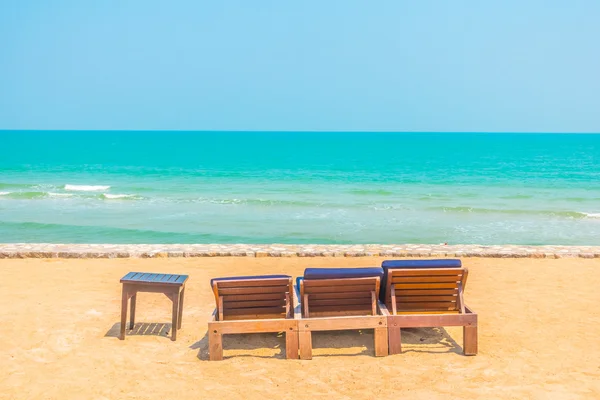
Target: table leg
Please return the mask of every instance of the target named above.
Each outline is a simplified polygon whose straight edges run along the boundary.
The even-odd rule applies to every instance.
[[[123,285],[122,294],[121,315],[120,333],[119,337],[120,341],[125,339],[125,332],[127,316],[127,310],[128,294],[125,285]]]
[[[178,329],[181,329],[182,323],[182,318],[184,299],[185,287],[183,287],[180,293],[179,298],[179,303],[178,322]]]
[[[131,298],[130,309],[130,324],[129,329],[132,330],[134,329],[135,318],[136,304],[137,292],[135,292]]]
[[[174,341],[176,340],[177,329],[178,325],[179,300],[179,293],[177,292],[178,293],[173,293],[171,294],[171,298],[173,303],[172,314],[172,325],[171,340]]]

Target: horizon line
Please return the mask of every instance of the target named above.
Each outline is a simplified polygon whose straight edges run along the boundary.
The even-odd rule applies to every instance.
[[[391,133],[400,134],[423,133],[435,133],[458,134],[464,133],[481,134],[593,134],[591,135],[600,134],[600,131],[596,132],[576,131],[572,132],[558,131],[554,132],[534,131],[477,131],[473,130],[465,131],[403,131],[381,130],[372,131],[366,130],[276,130],[272,129],[264,130],[212,130],[202,129],[198,130],[188,129],[0,129],[0,133],[9,132],[133,132],[169,132],[192,133]]]

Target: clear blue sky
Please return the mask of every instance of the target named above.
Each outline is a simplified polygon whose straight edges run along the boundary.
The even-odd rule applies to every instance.
[[[94,1],[0,0],[0,129],[172,129],[195,130],[292,130],[600,132],[600,0],[487,1],[317,0],[288,1],[118,0]]]

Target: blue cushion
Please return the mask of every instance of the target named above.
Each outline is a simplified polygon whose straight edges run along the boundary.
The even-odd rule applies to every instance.
[[[380,267],[368,267],[366,268],[306,268],[304,272],[304,279],[327,279],[350,278],[375,277],[383,277],[383,269]]]
[[[263,279],[284,278],[288,279],[292,277],[288,275],[256,275],[254,276],[243,276],[233,277],[215,278],[211,279],[210,284],[211,288],[213,287],[213,283],[216,282],[233,280],[246,279]]]
[[[461,260],[457,259],[430,259],[428,260],[386,260],[382,262],[382,267],[385,271],[389,268],[402,268],[406,269],[417,268],[458,268],[462,266]]]
[[[382,262],[382,267],[385,273],[382,279],[382,284],[380,294],[380,300],[385,302],[386,293],[387,271],[390,269],[407,269],[430,268],[460,268],[462,265],[461,260],[457,259],[430,259],[428,260],[386,260]]]

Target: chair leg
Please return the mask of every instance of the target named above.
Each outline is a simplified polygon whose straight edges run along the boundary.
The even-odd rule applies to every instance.
[[[134,330],[136,305],[137,293],[131,297],[130,308],[130,322],[129,329]]]
[[[473,326],[463,326],[463,349],[464,355],[476,355],[478,351],[478,336],[477,325]]]
[[[180,293],[179,298],[179,303],[178,322],[178,329],[181,329],[182,323],[183,304],[184,298],[185,288],[183,288]]]
[[[121,315],[120,333],[119,337],[120,341],[125,339],[125,333],[127,317],[127,310],[128,294],[126,290],[125,286],[123,286],[122,294]]]
[[[209,359],[212,361],[219,361],[223,359],[222,334],[218,330],[214,329],[209,326]]]
[[[286,359],[298,359],[299,337],[299,333],[296,329],[292,329],[285,332],[286,340]]]
[[[312,336],[311,331],[299,331],[299,353],[300,359],[307,360],[312,359]]]
[[[172,310],[172,323],[171,340],[175,342],[177,335],[178,320],[179,308],[179,293],[173,293],[172,292],[171,297],[173,303]]]
[[[397,354],[401,354],[401,328],[393,326],[393,324],[388,324],[388,328],[389,350],[389,355]]]
[[[374,336],[375,356],[388,356],[388,328],[374,328]]]

